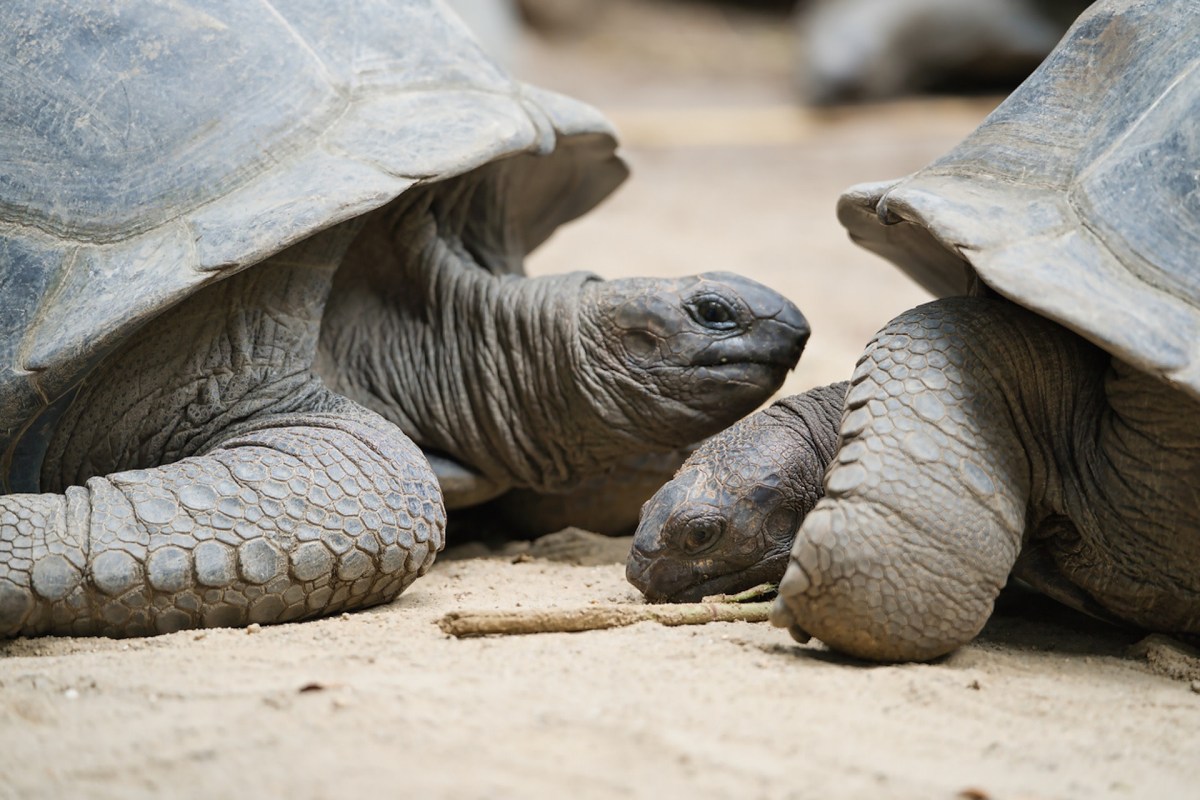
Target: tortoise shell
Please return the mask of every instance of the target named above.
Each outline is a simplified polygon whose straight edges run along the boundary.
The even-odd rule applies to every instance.
[[[1040,68],[953,151],[906,179],[851,188],[840,200],[837,213],[855,241],[895,262],[926,288],[940,296],[969,293],[976,278],[999,294],[1061,324],[1131,364],[1200,398],[1200,37],[1200,4],[1150,0],[1103,0],[1082,15]]]

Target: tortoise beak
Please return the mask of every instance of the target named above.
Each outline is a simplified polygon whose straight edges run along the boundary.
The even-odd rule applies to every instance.
[[[681,564],[642,553],[635,547],[631,550],[626,567],[626,579],[652,603],[670,602],[674,595],[694,580],[690,569]]]
[[[685,502],[687,497],[687,488],[674,480],[662,486],[643,507],[626,566],[626,579],[651,602],[665,602],[676,592],[692,580],[690,567],[676,559],[669,557],[663,531],[675,509]]]

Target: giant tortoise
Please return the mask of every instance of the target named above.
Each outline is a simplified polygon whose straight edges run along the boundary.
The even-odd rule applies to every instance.
[[[319,2],[16,0],[0,11],[0,321],[0,478],[0,635],[59,633],[127,635],[294,619],[387,601],[428,568],[443,541],[445,515],[438,483],[419,447],[431,451],[469,501],[472,475],[485,486],[561,490],[634,454],[669,450],[724,427],[770,394],[795,362],[808,330],[796,307],[763,286],[722,272],[681,279],[603,281],[589,273],[525,279],[521,260],[558,226],[591,208],[626,176],[611,130],[597,113],[577,102],[515,82],[492,64],[443,4],[418,0]]]
[[[768,455],[791,451],[782,467],[745,446],[703,475],[686,468],[647,510],[629,576],[651,595],[679,595],[698,582],[728,576],[757,562],[738,548],[766,557],[765,510],[738,518],[730,509],[750,491],[791,493],[793,506],[816,501],[791,487],[811,485],[832,455],[821,498],[799,527],[772,619],[801,639],[814,635],[836,649],[870,659],[929,659],[971,640],[987,619],[1010,574],[1074,608],[1125,624],[1173,634],[1200,634],[1200,41],[1200,5],[1152,0],[1105,0],[1084,14],[1035,74],[950,153],[905,180],[854,187],[839,201],[838,214],[855,241],[888,258],[942,298],[903,314],[880,331],[859,361],[846,395],[836,455],[827,450],[831,432],[771,421],[789,413],[778,408],[737,426],[739,441],[773,437]],[[716,496],[712,486],[743,487],[738,498]],[[744,520],[740,530],[721,529],[714,520]]]

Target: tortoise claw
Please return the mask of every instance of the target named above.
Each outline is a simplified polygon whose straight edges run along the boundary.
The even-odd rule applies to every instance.
[[[781,597],[777,597],[771,608],[769,620],[774,627],[786,628],[791,637],[800,644],[806,644],[812,639],[811,635],[796,623],[791,611]]]

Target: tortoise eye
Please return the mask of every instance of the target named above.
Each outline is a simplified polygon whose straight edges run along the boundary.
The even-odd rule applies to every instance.
[[[705,296],[695,300],[690,304],[689,309],[693,318],[703,326],[716,330],[727,330],[737,327],[736,311],[728,302],[721,298],[713,296]]]
[[[683,549],[689,554],[694,555],[702,552],[713,546],[720,538],[723,532],[724,525],[722,520],[710,518],[696,520],[687,526],[681,542]]]

